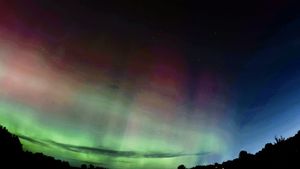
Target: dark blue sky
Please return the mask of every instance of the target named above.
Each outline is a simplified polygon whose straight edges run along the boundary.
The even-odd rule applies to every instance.
[[[300,92],[299,88],[300,80],[300,52],[299,48],[300,42],[300,36],[299,32],[300,24],[299,19],[296,19],[282,26],[274,35],[264,42],[261,48],[255,51],[251,59],[245,64],[238,77],[237,80],[239,113],[240,125],[242,138],[245,138],[245,143],[250,145],[249,150],[256,152],[266,142],[272,142],[275,136],[283,135],[285,137],[293,135],[299,128],[299,96]]]

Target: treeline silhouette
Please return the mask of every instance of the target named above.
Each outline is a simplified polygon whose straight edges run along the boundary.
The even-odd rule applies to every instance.
[[[264,148],[255,154],[251,154],[243,150],[239,153],[239,157],[233,160],[226,161],[220,164],[218,163],[213,164],[204,166],[195,166],[190,169],[288,169],[296,169],[300,168],[300,130],[296,135],[287,139],[280,137],[275,137],[275,143],[267,143]],[[0,168],[13,168],[20,169],[24,168],[28,169],[37,168],[42,169],[42,168],[65,169],[105,169],[101,167],[96,167],[92,165],[83,164],[80,168],[72,166],[66,161],[61,161],[49,156],[47,156],[41,153],[33,153],[26,151],[22,150],[22,145],[19,139],[16,135],[12,134],[5,128],[0,125]],[[180,165],[177,169],[186,169],[185,165]]]
[[[17,136],[12,134],[4,127],[3,128],[0,124],[0,168],[7,169],[11,168],[18,169],[29,169],[36,168],[41,169],[45,168],[60,169],[80,169],[80,168],[71,166],[68,162],[55,159],[55,158],[48,156],[45,155],[41,153],[32,153],[27,151],[23,151],[21,142]],[[81,165],[81,169],[105,169],[101,167],[96,167],[92,165],[88,165],[84,164],[82,165]]]
[[[255,154],[251,154],[243,150],[239,153],[239,157],[233,160],[226,161],[220,164],[216,163],[211,165],[201,166],[192,167],[191,169],[299,169],[300,167],[300,130],[296,135],[287,139],[280,137],[275,137],[275,143],[267,143],[264,148]],[[180,165],[177,169],[185,169],[185,165]]]

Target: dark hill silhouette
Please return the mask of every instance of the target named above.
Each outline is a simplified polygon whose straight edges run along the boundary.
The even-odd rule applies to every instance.
[[[296,135],[285,140],[283,137],[275,137],[275,143],[267,143],[264,148],[255,154],[254,155],[246,152],[247,151],[241,151],[238,158],[224,162],[221,164],[216,163],[212,165],[201,166],[197,166],[190,169],[262,169],[296,169],[300,168],[300,130]],[[177,168],[183,169],[185,168],[182,164]]]
[[[0,168],[5,168],[10,169],[8,168],[25,169],[41,169],[45,168],[58,169],[81,169],[79,168],[70,166],[68,162],[55,159],[53,157],[47,156],[41,153],[32,153],[27,151],[23,151],[21,142],[20,141],[18,137],[12,134],[5,128],[0,125]],[[101,167],[96,167],[92,165],[88,165],[84,164],[80,167],[86,169],[105,169]]]

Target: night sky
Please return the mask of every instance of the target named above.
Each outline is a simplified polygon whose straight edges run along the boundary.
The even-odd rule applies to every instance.
[[[19,1],[13,0],[2,0],[0,4],[0,124],[6,127],[13,133],[19,136],[25,150],[39,152],[69,161],[74,165],[89,163],[114,169],[125,168],[172,169],[183,163],[189,167],[237,158],[240,149],[253,153],[261,149],[266,142],[274,142],[274,136],[290,137],[300,129],[300,8],[296,1],[219,1],[213,0],[205,3],[181,1],[164,2],[154,1],[133,1],[113,2],[85,0],[42,0]]]

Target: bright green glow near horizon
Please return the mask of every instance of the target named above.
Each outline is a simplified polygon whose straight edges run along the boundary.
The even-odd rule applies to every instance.
[[[45,123],[30,115],[38,113],[33,110],[17,104],[13,105],[2,101],[0,105],[0,123],[8,128],[12,132],[18,135],[23,135],[41,141],[46,140],[64,144],[68,144],[76,146],[98,147],[97,142],[86,138],[91,138],[95,137],[94,133],[83,132],[78,133],[66,128],[55,128],[54,123],[51,127],[51,122]],[[109,167],[114,168],[123,168],[125,164],[129,168],[176,168],[181,162],[191,166],[194,165],[194,162],[198,157],[194,155],[189,155],[177,157],[150,158],[140,157],[117,157],[106,155],[102,155],[98,153],[86,152],[78,152],[70,151],[46,141],[44,142],[50,146],[45,146],[21,139],[21,141],[25,149],[35,152],[42,152],[46,154],[71,161],[75,164],[80,164],[80,162],[91,162],[97,164],[105,164],[105,162],[110,161]],[[150,152],[161,153],[167,152],[171,154],[173,153],[184,152],[183,148],[179,146],[173,146],[170,144],[157,140],[149,138],[136,138],[122,139],[122,137],[117,138],[117,136],[106,136],[108,137],[98,139],[104,143],[110,142],[111,143],[110,147],[105,147],[114,150],[132,150],[146,154]],[[208,152],[226,151],[216,145],[221,145],[221,140],[217,137],[213,135],[203,135],[202,138],[193,137],[194,140],[203,140],[203,143],[198,143],[200,147],[195,147],[192,149],[201,149]],[[185,135],[193,135],[193,133],[188,133]]]
[[[152,64],[152,70],[141,77],[132,75],[137,78],[132,83],[132,78],[117,78],[101,69],[97,71],[89,70],[83,77],[58,69],[47,60],[46,54],[35,49],[6,45],[0,46],[0,124],[6,127],[13,133],[21,136],[24,149],[35,152],[40,152],[69,161],[73,164],[92,163],[111,168],[152,168],[168,169],[175,168],[181,164],[191,167],[198,164],[228,158],[229,149],[231,144],[230,128],[226,128],[220,119],[225,108],[224,100],[218,98],[213,100],[213,95],[222,95],[209,90],[203,90],[206,88],[210,89],[211,81],[209,75],[203,75],[199,81],[201,90],[197,91],[195,100],[189,100],[185,93],[184,79],[183,75],[177,75],[175,70],[184,70],[177,65],[170,65],[166,67],[159,63]],[[96,80],[91,82],[83,79],[92,74]],[[211,100],[209,104],[203,105],[205,100]],[[194,105],[185,104],[194,101]]]

